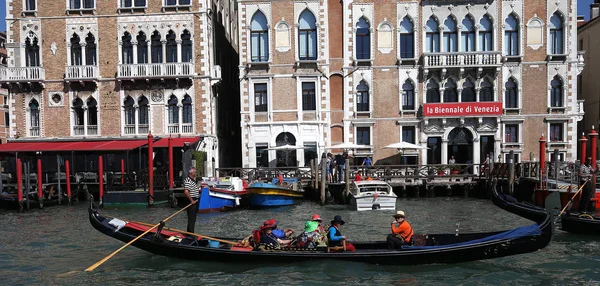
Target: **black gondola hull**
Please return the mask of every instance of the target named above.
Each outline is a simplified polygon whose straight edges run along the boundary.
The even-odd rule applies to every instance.
[[[561,216],[561,230],[573,233],[584,234],[600,235],[600,217],[593,217],[593,219],[586,217],[581,217],[577,214],[565,214]]]

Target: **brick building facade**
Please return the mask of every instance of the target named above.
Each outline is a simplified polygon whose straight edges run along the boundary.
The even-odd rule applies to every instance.
[[[561,160],[575,160],[577,150],[577,122],[583,117],[583,102],[577,100],[577,76],[582,66],[576,43],[576,1],[453,1],[295,0],[265,1],[243,0],[237,2],[237,14],[240,93],[243,167],[275,166],[286,160],[305,166],[310,158],[325,151],[326,146],[343,142],[369,145],[369,148],[352,150],[356,158],[372,155],[378,163],[446,163],[453,155],[458,163],[481,163],[491,151],[505,161],[510,150],[515,151],[517,161],[535,160],[538,155],[538,140],[543,132],[549,141],[548,150],[559,149]],[[382,147],[399,141],[406,141],[430,148],[417,156],[410,156],[415,151],[407,150],[401,158],[396,151]],[[283,152],[268,149],[283,144],[302,146],[302,150]],[[481,114],[469,111],[485,108],[493,111]],[[437,107],[442,113],[430,112]],[[466,112],[454,113],[462,107]]]

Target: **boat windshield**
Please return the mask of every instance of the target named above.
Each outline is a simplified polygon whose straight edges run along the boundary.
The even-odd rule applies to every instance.
[[[376,192],[381,193],[381,192],[386,193],[388,192],[388,189],[384,187],[372,186],[368,186],[370,187],[361,187],[360,190],[361,193],[366,193],[370,192],[372,193]]]
[[[227,184],[218,184],[214,187],[216,188],[221,189],[233,189],[233,185]]]

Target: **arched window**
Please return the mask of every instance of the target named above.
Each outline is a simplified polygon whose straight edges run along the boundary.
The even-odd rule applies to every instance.
[[[146,34],[144,32],[140,32],[137,36],[137,63],[140,64],[145,63],[143,64],[148,63],[149,60],[148,55],[148,42]]]
[[[161,36],[159,32],[155,30],[151,37],[151,57],[152,63],[163,63],[162,49]]]
[[[269,45],[268,26],[268,22],[265,16],[261,11],[257,11],[252,18],[251,25],[251,56],[252,54],[251,62],[265,62],[269,60]]]
[[[131,42],[132,38],[130,34],[126,31],[122,37],[122,58],[123,64],[132,64],[134,63],[133,58],[133,47]]]
[[[439,24],[435,18],[434,17],[430,17],[426,24],[426,52],[435,53],[440,52],[440,43]]]
[[[181,35],[182,45],[181,43],[182,55],[182,62],[192,62],[193,60],[193,45],[190,32],[188,30],[184,30],[183,34]]]
[[[563,23],[563,19],[562,15],[557,12],[555,12],[552,16],[550,20],[550,39],[549,43],[550,49],[550,53],[556,55],[564,53],[564,38]]]
[[[97,116],[98,115],[97,102],[93,97],[90,97],[87,101],[87,135],[96,135],[97,133],[97,127],[98,123]]]
[[[445,85],[444,89],[443,98],[443,102],[447,103],[448,102],[458,102],[458,95],[457,91],[456,84],[452,79],[448,79]]]
[[[486,77],[481,83],[481,87],[479,91],[479,101],[494,101],[494,86]]]
[[[26,66],[31,67],[35,67],[40,66],[40,58],[38,40],[37,36],[34,35],[36,34],[30,33],[26,40],[25,44],[26,60]]]
[[[415,110],[415,98],[414,87],[413,83],[409,80],[406,80],[402,86],[402,110]]]
[[[71,48],[71,65],[75,66],[76,65],[82,65],[82,48],[80,42],[80,38],[77,34],[73,34],[70,40]]]
[[[178,58],[177,51],[177,46],[176,37],[175,33],[171,30],[167,34],[166,38],[167,42],[166,43],[166,62],[168,63],[172,63],[177,62],[177,56]]]
[[[173,95],[172,94],[168,101],[168,110],[169,124],[178,124],[179,122],[179,113],[178,98]],[[169,132],[172,133],[179,133],[177,132]]]
[[[411,59],[415,58],[414,50],[414,27],[413,23],[410,18],[404,17],[400,25],[400,57],[404,59]]]
[[[40,136],[40,113],[39,104],[37,100],[36,99],[32,99],[29,104],[29,136]]]
[[[466,79],[463,84],[462,86],[461,97],[461,102],[475,102],[476,100],[476,95],[473,82],[469,79]]]
[[[79,98],[75,98],[72,103],[73,109],[73,121],[74,135],[85,135],[85,115],[83,105],[83,101]]]
[[[97,64],[97,60],[96,55],[97,54],[96,49],[96,45],[95,38],[93,34],[89,33],[86,38],[86,48],[85,46],[86,54],[86,65],[95,65]]]
[[[135,115],[134,100],[129,96],[128,95],[124,102],[125,122],[126,134],[132,134],[136,131],[131,132],[131,133],[126,130],[132,127],[135,130],[136,117]]]
[[[313,14],[313,13],[306,9],[299,15],[299,31],[298,38],[299,49],[298,51],[300,60],[317,60],[317,40],[316,19]]]
[[[434,81],[432,80],[431,79],[427,85],[426,103],[439,103],[441,100],[439,85]]]
[[[444,44],[445,52],[457,52],[458,50],[457,35],[458,37],[457,30],[457,25],[455,19],[450,16],[444,21]]]
[[[505,87],[505,108],[518,108],[518,87],[516,82],[512,77],[506,82]]]
[[[487,15],[484,15],[480,21],[480,24],[481,28],[479,31],[479,36],[480,50],[483,51],[493,51],[493,26],[491,18]]]
[[[461,41],[461,50],[465,52],[471,52],[475,51],[475,39],[474,22],[471,16],[467,15],[463,20],[462,22]]]
[[[182,102],[183,108],[182,106],[183,112],[183,118],[182,123],[186,124],[190,124],[193,122],[192,107],[192,100],[190,96],[186,94],[183,99]]]
[[[555,76],[551,82],[551,107],[563,107],[563,84],[562,80],[559,76]]]
[[[149,131],[149,102],[147,98],[148,97],[142,96],[138,99],[138,133],[141,134],[147,134]]]
[[[364,80],[362,80],[357,87],[357,111],[360,112],[367,112],[371,109],[370,108],[369,87],[368,86]]]
[[[356,25],[356,58],[360,60],[361,59],[370,59],[371,42],[370,39],[370,25],[367,20],[363,17],[361,17]]]
[[[513,15],[515,14],[510,14],[505,21],[505,54],[508,56],[519,56],[519,24],[518,19]]]

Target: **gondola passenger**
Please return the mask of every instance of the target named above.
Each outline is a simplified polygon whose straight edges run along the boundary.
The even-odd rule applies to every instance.
[[[331,222],[331,226],[329,229],[328,233],[329,247],[343,246],[343,242],[347,239],[345,235],[344,237],[339,229],[341,227],[340,226],[345,224],[345,221],[343,221],[340,215],[336,215],[332,221]],[[350,243],[346,243],[346,251],[355,251],[355,247],[351,244]]]
[[[397,213],[393,216],[395,220],[392,222],[391,226],[392,234],[387,235],[387,240],[388,248],[392,250],[397,249],[401,249],[402,245],[411,244],[412,242],[413,232],[412,227],[406,220],[406,214],[402,211],[397,211]]]
[[[314,221],[307,221],[305,224],[304,232],[298,236],[295,240],[294,246],[299,247],[297,248],[314,249],[320,246],[326,246],[324,238],[319,231],[319,226],[318,222]]]
[[[264,245],[268,245],[275,249],[280,249],[281,247],[289,244],[290,240],[281,239],[277,237],[272,231],[276,229],[277,225],[275,220],[269,220],[264,222],[260,229],[260,244]]]

